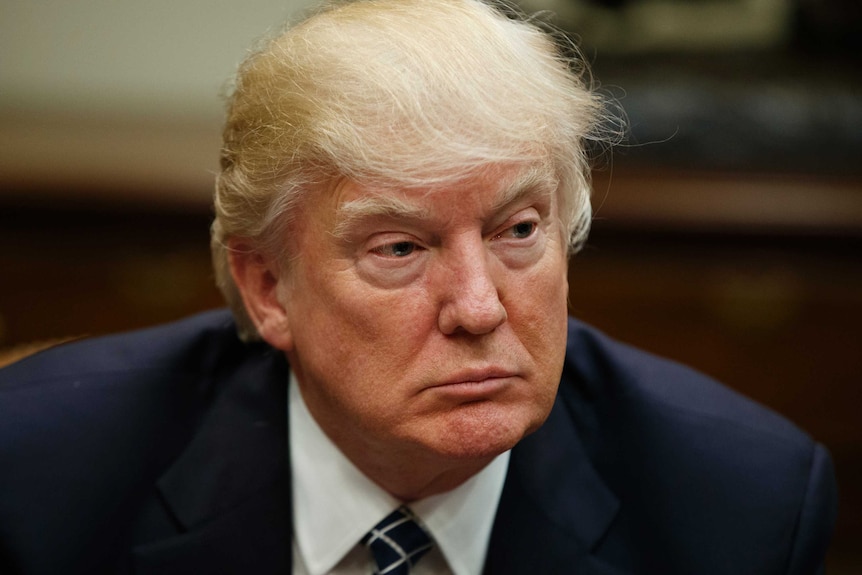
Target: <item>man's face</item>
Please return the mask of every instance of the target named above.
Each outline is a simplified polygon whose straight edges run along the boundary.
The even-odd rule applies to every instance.
[[[566,248],[558,217],[555,180],[549,167],[491,168],[454,186],[419,190],[368,189],[346,180],[309,198],[285,242],[296,257],[278,284],[278,298],[286,312],[290,335],[284,347],[311,413],[331,439],[364,471],[378,457],[433,460],[454,464],[488,459],[510,448],[544,421],[554,401],[565,350],[567,310]]]

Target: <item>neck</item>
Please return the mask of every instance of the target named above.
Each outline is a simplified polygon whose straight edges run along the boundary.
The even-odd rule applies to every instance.
[[[365,476],[393,497],[404,503],[408,503],[453,490],[481,471],[497,457],[497,452],[480,457],[447,457],[413,444],[403,444],[395,449],[390,442],[385,445],[364,441],[362,433],[348,433],[336,425],[327,425],[328,421],[321,421],[313,412],[312,408],[305,399],[292,373],[291,406],[303,406],[301,410],[306,412],[312,421],[337,449]],[[291,418],[299,416],[301,412],[294,413],[292,408]]]
[[[369,441],[366,433],[347,433],[339,426],[328,426],[318,422],[322,430],[339,450],[367,477],[398,500],[407,503],[449,491],[459,486],[478,473],[494,460],[498,453],[488,453],[474,457],[456,456],[438,453],[425,445],[407,441],[397,442],[390,441],[380,442]]]
[[[484,469],[495,458],[492,456],[479,461],[461,462],[447,465],[437,460],[421,461],[417,456],[398,458],[388,457],[379,461],[370,461],[367,455],[360,460],[351,456],[349,452],[343,451],[348,458],[369,478],[391,495],[404,503],[408,503],[453,490]]]

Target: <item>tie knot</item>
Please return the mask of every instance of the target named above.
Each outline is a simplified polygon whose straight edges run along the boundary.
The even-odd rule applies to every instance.
[[[419,524],[411,511],[406,507],[402,506],[391,513],[375,526],[362,540],[362,544],[370,549],[374,557],[377,567],[375,575],[409,575],[410,570],[423,555],[431,548],[432,544],[430,537]]]

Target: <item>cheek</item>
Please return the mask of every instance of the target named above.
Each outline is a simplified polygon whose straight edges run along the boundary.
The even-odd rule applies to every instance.
[[[549,262],[548,266],[529,277],[520,278],[517,289],[510,292],[507,308],[510,323],[524,346],[535,362],[543,377],[556,381],[562,368],[567,335],[567,312],[568,284],[566,276],[566,265],[564,260],[560,262]]]
[[[293,315],[302,325],[296,336],[298,353],[305,359],[313,363],[316,371],[337,379],[349,377],[357,388],[363,387],[366,381],[378,381],[404,374],[404,368],[418,352],[427,334],[431,313],[427,304],[428,296],[415,290],[379,291],[354,280],[345,272],[309,277],[295,293]]]
[[[507,309],[512,308],[516,314],[525,316],[523,322],[538,326],[559,320],[565,323],[567,312],[568,286],[566,261],[556,255],[548,255],[544,261],[526,273],[516,273],[508,279],[505,294]],[[510,319],[515,320],[510,312]]]
[[[355,338],[373,354],[396,356],[408,352],[414,342],[423,338],[432,322],[434,315],[429,296],[424,289],[415,288],[392,291],[383,291],[371,289],[359,282],[355,282],[327,303],[327,313],[340,323],[351,339]]]

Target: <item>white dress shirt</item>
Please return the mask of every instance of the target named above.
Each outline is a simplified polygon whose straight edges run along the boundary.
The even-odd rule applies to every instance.
[[[368,575],[373,572],[371,553],[358,542],[377,523],[401,504],[356,468],[329,439],[310,414],[291,372],[289,388],[289,436],[293,485],[293,575]],[[410,507],[436,543],[411,572],[415,575],[475,575],[482,570],[493,523],[508,468],[509,451],[496,458],[479,473],[453,490],[410,503]]]

